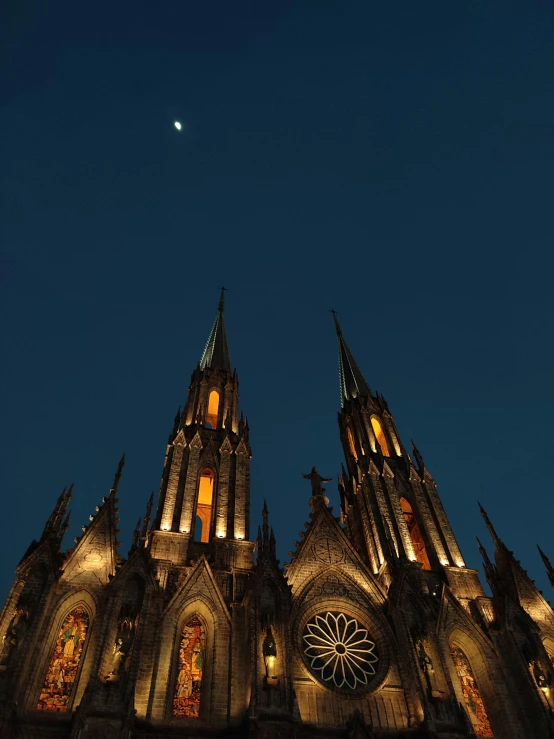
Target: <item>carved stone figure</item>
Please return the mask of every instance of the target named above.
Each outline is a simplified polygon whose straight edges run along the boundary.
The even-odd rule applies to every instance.
[[[262,652],[266,669],[266,678],[274,678],[275,666],[277,654],[277,650],[275,640],[270,626],[268,626],[265,638],[262,647]]]
[[[119,675],[122,665],[126,655],[124,648],[123,640],[120,638],[118,638],[114,646],[113,651],[111,675]]]
[[[21,643],[27,631],[27,619],[29,615],[28,611],[19,607],[2,639],[2,647],[0,651],[0,666],[6,667],[13,656],[14,652]]]
[[[433,663],[431,658],[427,652],[423,640],[419,640],[416,645],[418,654],[419,662],[420,667],[424,673],[429,673],[434,671]]]
[[[311,480],[312,494],[314,496],[320,496],[324,494],[325,490],[326,489],[322,487],[322,483],[330,482],[333,478],[323,478],[318,472],[317,467],[314,466],[309,474],[302,473],[303,478]]]

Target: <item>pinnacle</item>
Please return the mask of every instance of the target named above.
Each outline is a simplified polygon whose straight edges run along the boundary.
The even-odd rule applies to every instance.
[[[497,548],[502,546],[502,542],[500,538],[496,532],[489,518],[487,513],[481,504],[478,502],[479,509],[491,536]]]
[[[343,336],[341,328],[335,311],[332,311],[339,345],[339,367],[341,394],[341,406],[344,405],[344,401],[360,396],[368,396],[372,395],[371,390],[354,358],[354,357]]]
[[[222,288],[221,296],[218,306],[218,312],[200,362],[200,369],[211,368],[216,368],[231,371],[231,360],[227,340],[224,316],[224,294],[225,288]]]

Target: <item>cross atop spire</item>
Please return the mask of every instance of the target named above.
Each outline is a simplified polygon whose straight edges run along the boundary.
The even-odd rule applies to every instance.
[[[341,328],[335,310],[330,310],[333,315],[339,346],[339,366],[341,393],[341,407],[345,401],[360,395],[365,396],[373,395],[343,336]]]
[[[224,295],[227,288],[221,287],[221,294],[218,306],[218,312],[210,334],[200,362],[200,369],[211,368],[217,368],[230,371],[232,369],[230,355],[227,341],[224,317]]]

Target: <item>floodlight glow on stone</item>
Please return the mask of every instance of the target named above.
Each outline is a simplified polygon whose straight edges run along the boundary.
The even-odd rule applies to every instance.
[[[182,125],[179,121],[175,121],[174,124],[175,128],[179,131],[181,131],[182,127]]]

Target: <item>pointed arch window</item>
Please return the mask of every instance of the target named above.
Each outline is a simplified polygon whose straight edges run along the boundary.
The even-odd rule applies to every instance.
[[[219,408],[219,403],[220,397],[218,391],[214,389],[209,393],[208,407],[206,420],[208,425],[213,429],[217,428]]]
[[[483,700],[469,661],[464,652],[455,644],[450,644],[450,651],[460,683],[466,706],[473,730],[476,736],[490,737],[494,736]]]
[[[196,536],[202,542],[208,542],[210,533],[213,505],[214,472],[211,469],[207,468],[202,471],[200,478],[197,508],[197,518],[199,518],[200,530],[196,529]]]
[[[77,607],[65,618],[58,635],[53,653],[48,667],[37,706],[38,710],[58,712],[64,712],[68,710],[71,697],[73,696],[79,667],[89,626],[89,614],[83,607]]]
[[[431,570],[430,561],[427,552],[422,534],[414,512],[410,503],[405,497],[400,497],[400,503],[404,516],[415,554],[418,562],[420,562],[425,570]]]
[[[179,657],[176,684],[173,702],[173,715],[180,718],[198,718],[200,714],[201,692],[204,668],[205,650],[205,628],[199,618],[195,616],[186,623],[182,632],[179,647]]]
[[[371,424],[376,438],[378,442],[381,449],[383,455],[390,458],[390,453],[387,441],[381,421],[375,416],[371,416]]]
[[[349,426],[347,426],[347,436],[349,448],[351,453],[355,460],[358,460],[358,455],[357,453],[353,435],[351,430]]]

